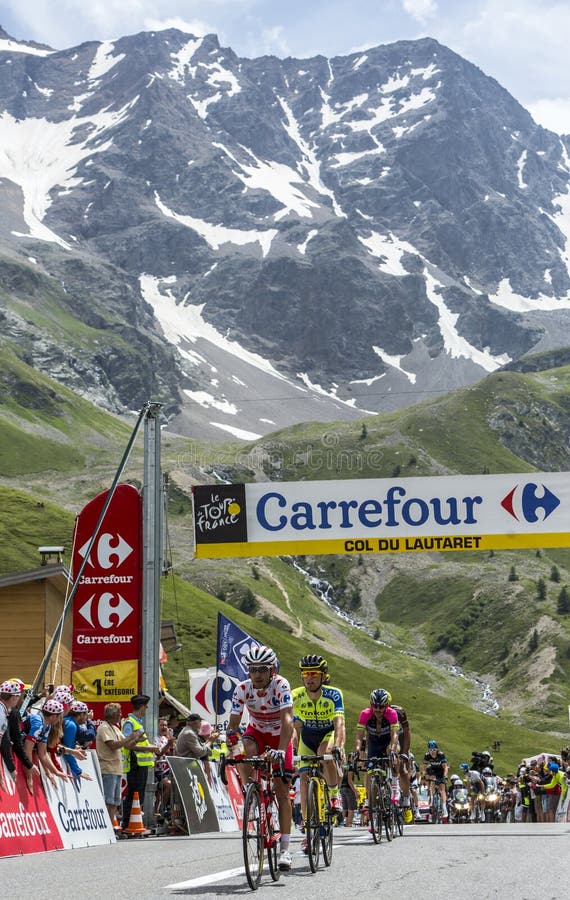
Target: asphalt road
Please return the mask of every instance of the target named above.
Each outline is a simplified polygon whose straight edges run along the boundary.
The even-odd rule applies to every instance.
[[[300,848],[301,834],[292,836],[293,870],[274,884],[266,870],[256,896],[278,900],[290,900],[316,896],[333,900],[380,897],[419,898],[423,900],[566,900],[570,895],[570,869],[567,864],[570,847],[570,824],[521,825],[407,826],[403,838],[376,846],[365,828],[337,829],[332,866],[313,875]],[[171,898],[213,898],[252,895],[243,872],[240,834],[133,839],[110,845],[0,860],[0,894],[3,900],[19,900],[27,896],[40,900],[77,900],[84,897],[114,900],[167,900]]]

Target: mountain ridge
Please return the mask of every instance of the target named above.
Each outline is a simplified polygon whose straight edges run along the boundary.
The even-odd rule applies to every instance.
[[[384,45],[343,57],[241,59],[212,35],[200,38],[172,30],[139,34],[38,55],[0,49],[11,64],[0,71],[0,135],[15,158],[25,150],[29,164],[25,178],[16,163],[0,159],[0,207],[6,214],[0,250],[13,266],[35,267],[67,293],[71,312],[101,331],[102,353],[67,336],[67,352],[36,357],[43,372],[58,371],[84,395],[117,412],[137,408],[142,393],[166,399],[167,417],[179,431],[219,441],[229,434],[243,441],[307,419],[355,419],[470,383],[535,349],[562,346],[568,342],[570,279],[567,262],[568,151],[562,139],[534,124],[529,114],[493,78],[431,38]],[[134,357],[146,358],[151,350],[152,363],[137,379]],[[134,358],[125,377],[118,361],[123,353]],[[87,363],[80,373],[72,365],[82,354]],[[20,298],[11,287],[3,306]]]

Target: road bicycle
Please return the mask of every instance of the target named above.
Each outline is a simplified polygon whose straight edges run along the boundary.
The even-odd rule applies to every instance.
[[[369,759],[365,767],[359,767],[359,770],[368,772],[370,778],[368,803],[369,813],[369,829],[372,835],[374,843],[379,844],[382,840],[383,831],[388,842],[393,840],[396,828],[396,820],[395,805],[391,799],[392,789],[390,760],[386,757],[374,757]],[[402,820],[402,834],[403,832],[403,818]]]
[[[430,812],[430,824],[441,824],[443,817],[443,802],[441,796],[435,777],[429,777],[425,779],[431,783]]]
[[[325,866],[331,866],[333,854],[333,835],[336,816],[335,811],[331,808],[329,788],[324,777],[322,765],[324,761],[334,760],[338,763],[338,754],[324,754],[321,755],[294,756],[294,763],[303,763],[307,767],[308,779],[307,805],[305,819],[305,833],[308,859],[311,872],[316,873],[318,868],[321,846]]]
[[[252,890],[257,890],[261,880],[264,864],[265,852],[267,851],[268,866],[272,880],[277,881],[281,875],[278,865],[278,846],[280,838],[278,810],[273,778],[278,775],[282,778],[284,773],[282,760],[277,764],[267,756],[229,759],[222,755],[220,759],[220,776],[223,783],[228,784],[225,770],[228,765],[248,766],[252,769],[248,782],[244,787],[245,792],[243,811],[242,844],[245,872],[248,883]]]
[[[394,836],[398,835],[403,837],[404,829],[404,820],[402,800],[402,796],[400,792],[399,800],[397,804],[392,803],[392,814],[394,819],[395,829]]]

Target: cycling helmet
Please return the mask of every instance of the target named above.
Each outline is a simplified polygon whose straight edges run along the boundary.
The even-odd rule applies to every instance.
[[[428,750],[437,749],[438,749],[438,743],[434,740],[429,740],[428,743]]]
[[[311,655],[307,655],[302,657],[299,662],[299,668],[301,671],[305,670],[310,671],[312,670],[321,672],[326,674],[328,670],[328,664],[326,659],[319,655],[313,654]]]
[[[370,704],[372,707],[389,706],[391,701],[391,696],[389,692],[383,689],[377,689],[371,692],[370,699]]]
[[[62,703],[57,700],[53,699],[47,699],[43,707],[43,712],[47,714],[52,714],[56,715],[64,713],[64,707]]]
[[[19,696],[22,692],[22,688],[19,682],[7,680],[0,684],[0,693],[15,695]]]
[[[480,755],[482,759],[483,758],[489,759],[491,758],[491,754],[487,751],[483,751]]]
[[[559,765],[556,763],[552,761],[548,763],[548,770],[549,770],[555,773],[559,771]]]
[[[244,657],[244,661],[247,666],[251,666],[266,665],[270,667],[274,666],[276,663],[276,654],[272,649],[266,646],[255,646],[250,648]]]
[[[20,685],[22,691],[27,691],[31,689],[33,685],[29,684],[25,683],[25,682],[18,678],[11,678],[7,680],[11,681],[9,682],[14,682]]]
[[[69,710],[70,712],[79,714],[80,713],[89,713],[89,707],[83,701],[75,700],[70,704]]]
[[[464,762],[465,763],[461,763],[460,766],[461,770],[465,772],[468,772],[470,767],[468,763]]]
[[[64,685],[59,685],[55,690],[53,694],[51,699],[58,701],[66,706],[68,706],[74,699],[72,690],[70,686]]]
[[[492,776],[493,773],[490,767],[486,766],[488,767],[484,767],[482,771],[482,774],[488,776]]]
[[[450,780],[452,781],[450,782],[461,781],[460,777],[456,774],[452,774]]]

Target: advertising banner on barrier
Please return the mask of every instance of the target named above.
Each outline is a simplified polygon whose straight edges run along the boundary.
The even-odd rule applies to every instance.
[[[217,832],[221,830],[213,800],[205,773],[199,760],[179,757],[169,757],[169,763],[181,798],[185,813],[187,827],[189,834],[200,833]]]
[[[226,768],[227,782],[227,790],[230,802],[233,809],[238,829],[241,830],[243,825],[243,817],[244,797],[240,779],[236,770],[232,767]]]
[[[0,757],[0,767],[7,789],[0,792],[0,857],[19,855],[63,848],[63,843],[57,826],[38,777],[34,776],[34,795],[29,794],[23,767],[18,759],[15,760],[17,775],[15,784]]]
[[[209,766],[210,774],[207,778],[210,790],[210,794],[214,805],[220,832],[236,831],[237,827],[233,806],[230,800],[227,787],[222,782],[219,775],[219,764],[214,760]]]
[[[139,669],[141,629],[142,557],[142,498],[132,485],[120,484],[116,488],[93,544],[76,592],[73,606],[72,675],[76,698],[84,701],[91,707],[97,720],[103,720],[103,706],[109,702],[124,702],[139,692]],[[74,577],[80,569],[108,495],[104,491],[88,503],[78,515],[75,526],[73,564]]]
[[[567,472],[521,474],[450,476],[392,479],[206,485],[193,487],[195,556],[201,558],[320,554],[412,552],[567,547],[570,530],[570,479]]]
[[[97,767],[93,751],[88,751],[87,759],[79,762],[83,772],[91,776],[91,781],[80,779],[69,781],[58,779],[54,787],[42,773],[43,785],[48,804],[60,834],[63,848],[68,849],[111,843],[116,841],[115,835],[100,787]],[[66,763],[62,761],[62,768],[67,771]]]

